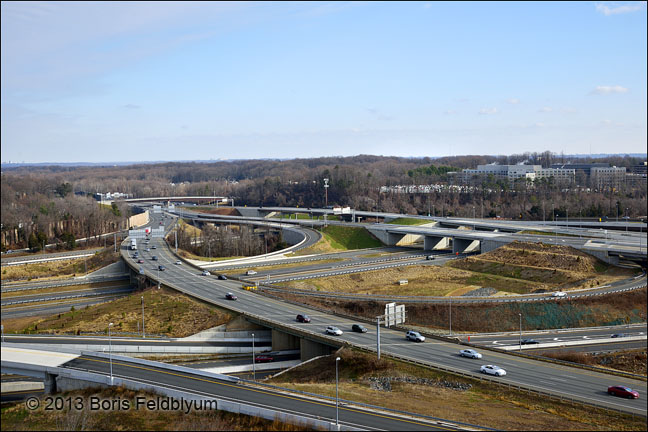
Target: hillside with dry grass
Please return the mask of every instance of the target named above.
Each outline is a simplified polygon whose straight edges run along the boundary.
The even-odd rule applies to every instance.
[[[163,335],[170,337],[185,337],[206,329],[227,323],[234,318],[234,315],[223,309],[204,303],[172,290],[151,288],[144,291],[106,303],[73,310],[65,313],[57,314],[31,322],[25,327],[16,327],[25,324],[25,319],[3,320],[6,332],[52,334],[107,333],[108,322],[114,323],[113,334],[126,333],[137,333],[142,319],[141,297],[144,297],[145,330],[147,334]]]
[[[588,254],[568,246],[550,245],[535,243],[514,242],[487,253],[471,256],[464,259],[451,261],[448,266],[459,269],[495,276],[529,281],[535,284],[533,291],[540,292],[544,290],[560,290],[578,288],[587,288],[599,286],[621,278],[633,276],[635,271],[609,265]]]
[[[480,303],[453,303],[451,311],[448,303],[406,303],[407,326],[447,334],[451,312],[452,316],[452,328],[454,332],[481,332],[516,331],[519,327],[519,313],[523,316],[523,330],[531,330],[603,326],[609,326],[645,322],[647,318],[646,312],[647,291],[645,287],[639,290],[577,299],[551,300],[532,302]],[[374,322],[376,316],[383,314],[386,302],[333,300],[293,294],[272,293],[272,295],[290,301],[294,301],[322,309],[365,318]]]
[[[281,286],[303,290],[363,294],[415,296],[463,296],[481,288],[490,288],[495,296],[510,295],[601,286],[611,282],[633,276],[636,270],[611,266],[585,253],[569,247],[515,242],[487,253],[449,261],[445,266],[409,266],[283,283]],[[398,280],[408,279],[408,285],[399,285]]]

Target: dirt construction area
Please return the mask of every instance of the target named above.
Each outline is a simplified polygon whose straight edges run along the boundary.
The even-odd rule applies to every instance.
[[[451,261],[443,266],[411,266],[285,283],[281,286],[305,290],[367,294],[418,296],[456,296],[488,293],[490,295],[501,296],[596,287],[633,276],[637,270],[614,267],[571,247],[515,242],[488,253]],[[399,280],[407,279],[407,285],[400,285]]]

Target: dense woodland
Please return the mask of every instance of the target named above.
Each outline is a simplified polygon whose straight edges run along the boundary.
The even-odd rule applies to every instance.
[[[502,164],[529,163],[547,167],[554,163],[608,162],[612,165],[630,168],[646,160],[627,156],[571,159],[548,152],[502,156],[462,156],[439,158],[406,158],[363,155],[352,157],[332,157],[284,160],[249,160],[202,163],[168,163],[97,167],[37,166],[3,169],[1,181],[2,248],[35,247],[45,242],[72,246],[75,239],[98,235],[124,227],[129,210],[123,202],[103,208],[92,197],[93,193],[120,192],[136,197],[165,196],[226,196],[234,198],[237,205],[321,207],[325,205],[324,179],[329,178],[328,204],[349,206],[356,209],[445,216],[522,218],[528,220],[550,219],[554,215],[563,218],[624,216],[637,217],[646,215],[646,183],[604,191],[588,190],[589,185],[583,184],[568,189],[550,182],[508,184],[487,179],[469,189],[458,190],[447,187],[453,182],[449,172],[495,162]],[[397,185],[440,185],[437,192],[422,194],[380,192],[380,187]],[[579,183],[587,182],[577,177]]]

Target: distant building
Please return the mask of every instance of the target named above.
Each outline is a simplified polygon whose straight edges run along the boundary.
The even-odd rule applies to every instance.
[[[507,180],[512,183],[519,179],[523,179],[533,181],[539,179],[544,179],[553,178],[555,182],[564,183],[570,183],[574,182],[575,176],[575,170],[570,168],[569,169],[557,168],[544,168],[540,165],[501,165],[492,164],[488,165],[478,165],[477,169],[465,169],[458,175],[464,183],[470,183],[475,177],[492,176],[497,179]]]
[[[610,167],[609,163],[588,163],[590,164],[579,163],[573,164],[569,163],[564,164],[552,164],[550,168],[561,169],[572,169],[577,172],[582,172],[590,177],[592,168],[601,168]]]
[[[648,176],[648,162],[643,162],[643,163],[636,165],[633,166],[630,171],[633,174],[637,174],[646,176],[647,174]]]
[[[605,189],[619,189],[625,184],[626,176],[626,167],[593,167],[590,171],[590,180],[592,187],[600,190]]]

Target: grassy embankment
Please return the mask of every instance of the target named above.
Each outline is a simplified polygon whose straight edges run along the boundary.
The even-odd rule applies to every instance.
[[[381,247],[382,243],[374,237],[364,228],[331,225],[321,229],[322,237],[315,245],[288,255],[289,256],[300,256],[318,253],[327,253],[370,248]]]
[[[645,419],[588,407],[568,404],[463,377],[457,377],[422,367],[384,358],[379,361],[372,355],[349,349],[342,349],[333,355],[315,360],[270,380],[274,384],[293,389],[335,397],[336,386],[335,375],[335,358],[339,355],[339,398],[462,422],[504,430],[645,430]],[[376,380],[386,385],[375,385]]]
[[[34,279],[45,280],[67,278],[86,274],[86,265],[87,267],[87,273],[94,271],[118,261],[121,258],[119,252],[114,252],[111,247],[106,250],[98,252],[92,256],[85,258],[78,258],[67,260],[60,260],[29,264],[2,267],[2,280],[4,282],[15,280],[30,280]]]
[[[84,406],[88,407],[91,399],[129,401],[130,410],[94,410],[86,409],[78,411],[65,409],[45,411],[46,402],[42,401],[39,409],[32,411],[27,409],[24,402],[19,402],[2,406],[2,431],[27,430],[134,430],[146,430],[157,431],[172,430],[202,431],[217,430],[254,431],[288,431],[311,430],[305,425],[295,425],[243,415],[214,410],[193,410],[187,414],[183,411],[153,411],[142,408],[135,410],[135,398],[142,398],[154,402],[158,397],[167,398],[153,393],[140,391],[136,392],[122,387],[113,387],[109,389],[90,389],[61,393],[63,399],[71,397],[74,402],[78,396],[83,398]]]
[[[171,290],[153,288],[106,303],[72,310],[68,312],[37,319],[32,317],[27,319],[21,318],[2,320],[6,333],[48,333],[52,334],[107,333],[108,323],[114,322],[113,334],[126,333],[136,333],[142,318],[141,297],[144,296],[144,320],[147,334],[164,335],[170,337],[184,337],[206,329],[230,322],[234,315],[213,305],[209,305]]]

